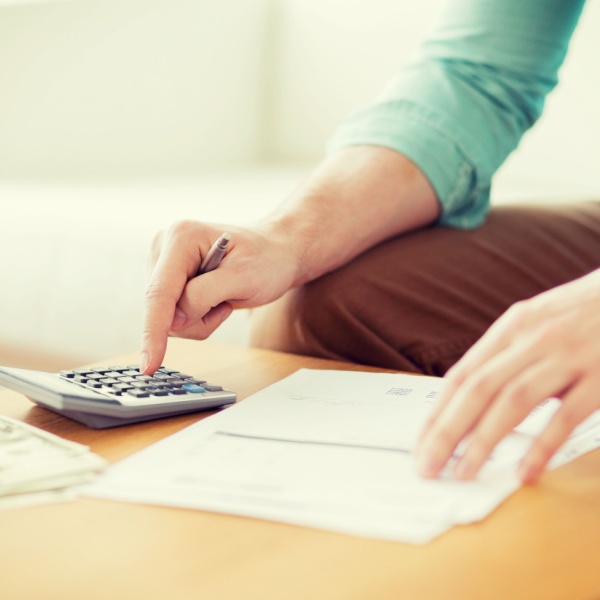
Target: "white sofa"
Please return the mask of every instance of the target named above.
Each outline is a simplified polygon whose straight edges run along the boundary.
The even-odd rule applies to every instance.
[[[330,131],[348,112],[370,101],[417,47],[442,1],[403,2],[399,0],[0,0],[0,363],[55,369],[138,349],[147,249],[154,233],[180,217],[245,224],[261,217],[297,185],[321,156]],[[589,2],[562,75],[565,83],[549,100],[547,114],[498,177],[494,199],[590,197],[600,198],[600,178],[595,178],[600,160],[599,83],[589,76],[597,71],[594,57],[600,26],[600,5]],[[243,312],[235,314],[215,336],[219,340],[245,344],[248,319]]]

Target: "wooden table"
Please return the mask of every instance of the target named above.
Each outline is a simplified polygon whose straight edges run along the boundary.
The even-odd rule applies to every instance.
[[[521,489],[482,523],[453,529],[424,547],[366,539],[259,520],[191,510],[128,504],[93,499],[0,512],[0,599],[7,600],[183,599],[300,600],[473,599],[600,599],[600,452],[594,452],[544,476],[538,485]],[[203,375],[238,392],[240,400],[302,367],[356,369],[354,365],[238,347],[173,339],[165,363],[192,374]],[[0,392],[0,412],[89,446],[112,463],[188,425],[202,416],[195,414],[108,430],[92,430],[38,407],[14,392]],[[134,355],[102,361],[102,365],[138,362]]]

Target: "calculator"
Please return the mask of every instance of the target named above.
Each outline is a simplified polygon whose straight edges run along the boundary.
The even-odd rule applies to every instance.
[[[236,394],[215,383],[162,366],[152,376],[141,373],[138,365],[119,365],[102,368],[83,368],[52,373],[14,368],[0,367],[0,385],[21,393],[37,404],[96,429],[106,428],[226,406],[236,402]]]

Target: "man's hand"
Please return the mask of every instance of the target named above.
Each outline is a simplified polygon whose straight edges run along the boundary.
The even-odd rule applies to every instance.
[[[233,227],[212,225],[191,221],[181,221],[156,236],[152,248],[146,297],[140,368],[145,373],[152,373],[160,366],[165,354],[168,335],[205,340],[231,313],[233,308],[258,306],[276,299],[293,285],[296,272],[296,259],[285,236],[268,229],[244,229]],[[217,269],[197,277],[198,267],[214,242],[225,230],[232,235],[227,253]]]
[[[252,307],[272,302],[294,286],[301,285],[337,268],[383,240],[432,223],[439,217],[440,207],[431,184],[418,167],[401,154],[387,148],[357,146],[338,151],[325,159],[306,182],[274,213],[268,216],[259,227],[248,229],[210,225],[191,221],[179,222],[155,239],[151,259],[140,364],[144,373],[152,373],[159,367],[165,353],[168,334],[204,340],[230,315],[233,307]],[[199,277],[195,276],[199,266],[214,242],[225,230],[231,234],[229,249],[218,268]]]
[[[464,454],[454,467],[454,475],[461,480],[474,478],[499,441],[524,419],[539,403],[550,397],[562,399],[561,406],[544,430],[536,439],[519,466],[519,476],[525,482],[533,482],[538,478],[549,460],[578,424],[600,407],[600,269],[584,277],[517,304],[507,311],[453,368],[446,375],[446,386],[440,400],[422,433],[417,449],[418,470],[425,477],[437,477],[462,439],[469,436]]]

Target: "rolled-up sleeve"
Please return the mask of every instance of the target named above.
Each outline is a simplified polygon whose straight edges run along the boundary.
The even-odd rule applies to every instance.
[[[433,186],[441,206],[440,223],[463,228],[474,228],[484,221],[488,210],[492,176],[506,158],[516,147],[525,131],[534,124],[541,114],[545,97],[557,84],[557,73],[565,57],[569,41],[584,5],[584,0],[451,0],[437,25],[424,43],[416,60],[402,69],[373,104],[351,115],[340,124],[329,143],[329,151],[353,145],[374,145],[388,147],[404,154],[422,170]]]

